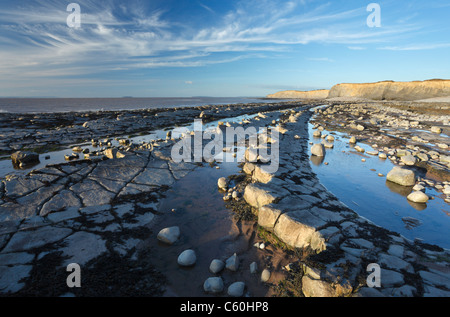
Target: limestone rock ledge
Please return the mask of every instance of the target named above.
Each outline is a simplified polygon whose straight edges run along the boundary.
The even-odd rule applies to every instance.
[[[296,109],[280,118],[280,123],[286,131],[280,138],[279,170],[274,173],[268,173],[261,162],[246,162],[242,170],[253,180],[245,189],[244,200],[258,211],[258,225],[273,233],[281,240],[291,247],[300,249],[310,254],[300,264],[302,271],[301,291],[305,296],[322,297],[362,296],[366,297],[383,296],[450,296],[450,252],[435,246],[429,246],[416,241],[409,241],[398,234],[379,227],[358,215],[342,203],[321,184],[311,169],[308,154],[308,122],[311,115],[310,111],[300,111]],[[365,281],[369,274],[367,268],[370,263],[378,264],[381,269],[381,288],[369,288]]]

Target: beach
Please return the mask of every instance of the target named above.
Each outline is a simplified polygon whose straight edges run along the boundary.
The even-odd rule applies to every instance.
[[[355,141],[347,150],[369,165],[371,157],[386,159],[391,164],[415,172],[414,184],[405,185],[391,184],[398,191],[408,192],[398,197],[409,207],[409,194],[416,191],[427,193],[428,211],[434,212],[436,201],[448,211],[449,166],[448,155],[448,113],[426,114],[408,110],[408,104],[356,103],[319,100],[314,102],[299,101],[134,110],[30,114],[2,113],[0,125],[3,161],[0,200],[0,293],[7,296],[257,296],[449,296],[449,249],[423,240],[407,238],[360,215],[357,206],[344,203],[324,186],[313,166],[335,169],[339,162],[327,161],[327,154],[317,154],[313,148],[322,147],[323,151],[335,151],[332,143]],[[196,145],[195,119],[215,133],[254,128],[267,148],[278,149],[278,156],[267,159],[259,143],[257,155],[253,159],[250,134],[223,147],[222,160],[217,156],[196,158],[195,149],[211,145],[211,138],[203,138]],[[371,263],[381,264],[383,287],[375,288],[366,286],[367,266]],[[75,263],[81,267],[83,288],[69,288],[67,284],[67,265]],[[174,159],[173,148],[184,139],[195,141],[191,152],[182,162]],[[420,227],[415,217],[402,217],[405,224]],[[421,209],[427,209],[427,202],[411,202]],[[347,187],[348,195],[358,195],[358,189]],[[358,151],[358,147],[368,147],[373,151]],[[188,129],[182,134],[175,134],[182,127]],[[263,134],[264,128],[272,130],[272,134]],[[276,170],[269,169],[276,160]],[[11,156],[18,158],[13,164]]]

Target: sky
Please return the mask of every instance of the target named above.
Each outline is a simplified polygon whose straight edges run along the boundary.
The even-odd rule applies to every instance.
[[[279,1],[271,0],[128,0],[74,0],[70,1],[50,0],[0,0],[0,97],[179,97],[202,96],[229,97],[262,97],[281,90],[301,90],[328,89],[339,83],[375,82],[384,80],[407,81],[450,77],[450,2],[446,0],[387,0],[383,1],[345,0],[332,1],[304,0]],[[70,3],[78,4],[79,10],[67,10]],[[74,27],[78,17],[80,27]],[[377,7],[371,10],[373,2]]]

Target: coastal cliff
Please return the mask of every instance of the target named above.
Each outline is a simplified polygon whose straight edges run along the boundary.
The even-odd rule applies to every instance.
[[[290,90],[278,92],[267,96],[267,98],[280,99],[324,99],[328,98],[329,90],[321,89],[323,90],[303,91]]]
[[[397,101],[416,101],[433,98],[439,101],[448,101],[450,98],[450,80],[433,79],[431,80],[406,82],[383,81],[374,83],[344,83],[335,85],[329,90],[297,91],[287,90],[266,96],[269,98],[316,99],[348,98],[359,99]]]
[[[375,100],[386,100],[407,101],[411,101],[432,98],[450,96],[450,80],[428,80],[424,81],[400,82],[386,81],[374,83],[352,84],[339,84],[332,87],[327,98],[346,97],[354,97]]]

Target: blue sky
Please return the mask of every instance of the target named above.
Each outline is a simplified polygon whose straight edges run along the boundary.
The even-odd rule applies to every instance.
[[[405,81],[438,78],[450,78],[450,2],[446,0],[327,1],[305,0],[279,1],[257,0],[155,0],[148,1],[90,0],[60,1],[56,0],[2,0],[0,10],[0,96],[111,97],[132,96],[136,97],[243,96],[263,96],[277,91],[290,89],[305,90],[327,88],[341,82],[373,82],[383,80]],[[66,21],[70,13],[65,10],[71,1],[79,4],[81,11],[81,28],[70,28]],[[367,25],[367,6],[373,2],[379,4],[381,11],[381,26],[372,28]]]

